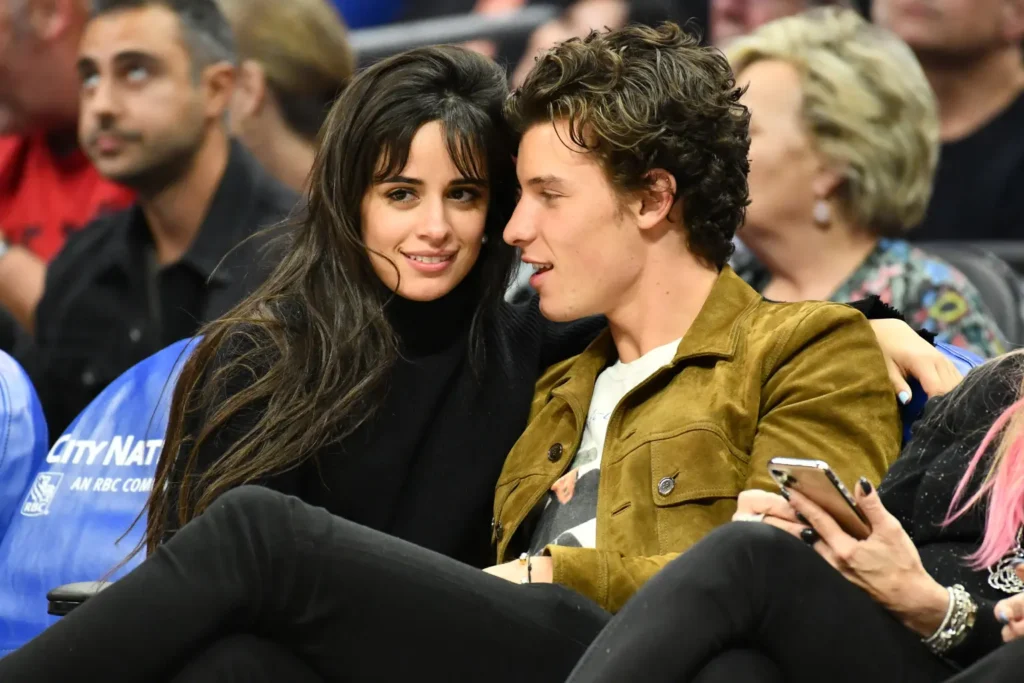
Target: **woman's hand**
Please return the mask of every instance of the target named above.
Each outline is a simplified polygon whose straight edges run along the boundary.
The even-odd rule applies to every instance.
[[[740,493],[737,502],[737,511],[733,517],[733,521],[759,521],[779,528],[796,537],[801,539],[801,533],[809,527],[801,521],[796,512],[787,500],[781,495],[761,490],[747,490]]]
[[[1003,600],[997,603],[994,610],[997,620],[1004,624],[1001,635],[1005,643],[1018,638],[1024,637],[1024,592]],[[1024,582],[1024,565],[1019,565],[1014,569],[1018,577]]]
[[[527,565],[516,560],[482,569],[487,573],[514,583],[522,583],[527,577]],[[530,583],[553,583],[553,565],[551,556],[532,556],[530,560]]]
[[[867,480],[862,479],[854,495],[873,531],[865,541],[859,541],[847,534],[827,512],[796,491],[790,491],[790,503],[813,527],[820,539],[812,547],[850,581],[868,593],[873,599],[895,615],[909,628],[924,637],[932,635],[944,619],[949,603],[948,592],[926,572],[922,564],[917,549],[896,518],[888,512]]]
[[[872,327],[885,358],[891,381],[902,403],[907,405],[913,396],[906,378],[913,377],[920,383],[927,396],[931,397],[947,393],[957,386],[962,379],[962,375],[948,358],[921,337],[905,322],[894,319],[870,320]]]

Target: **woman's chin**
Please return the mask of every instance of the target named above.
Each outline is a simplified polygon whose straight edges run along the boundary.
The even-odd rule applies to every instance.
[[[446,282],[434,281],[403,283],[397,291],[398,295],[407,300],[419,302],[429,302],[442,298],[451,292],[458,283],[445,280]]]

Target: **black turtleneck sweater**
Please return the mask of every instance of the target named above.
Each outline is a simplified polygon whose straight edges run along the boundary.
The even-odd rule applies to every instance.
[[[476,566],[491,565],[490,523],[494,488],[506,456],[526,426],[534,385],[541,372],[549,365],[582,351],[604,326],[604,319],[591,319],[566,325],[551,324],[541,316],[536,299],[522,305],[502,304],[491,330],[487,330],[484,364],[475,372],[470,360],[469,325],[477,293],[465,283],[450,294],[433,302],[414,302],[395,297],[386,307],[386,314],[400,341],[401,357],[391,372],[386,395],[371,419],[338,445],[326,448],[298,468],[261,481],[263,485],[297,497],[347,519],[412,542]],[[229,443],[247,433],[258,413],[248,409],[204,443],[197,461],[199,474],[221,456]],[[169,528],[176,528],[176,507],[171,513]],[[194,434],[198,425],[190,424],[185,431]]]

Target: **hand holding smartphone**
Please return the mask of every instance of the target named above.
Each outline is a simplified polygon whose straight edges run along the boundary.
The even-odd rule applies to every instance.
[[[858,540],[865,540],[871,533],[871,527],[850,492],[825,461],[793,458],[773,458],[768,463],[769,473],[783,491],[790,490],[797,491],[816,504],[833,517],[843,530]]]

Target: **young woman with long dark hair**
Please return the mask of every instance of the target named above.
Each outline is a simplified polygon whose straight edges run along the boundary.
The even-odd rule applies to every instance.
[[[261,287],[229,314],[207,326],[185,365],[176,389],[166,441],[149,504],[145,543],[150,552],[172,531],[206,509],[223,491],[256,482],[324,507],[333,513],[478,566],[485,566],[490,552],[490,510],[493,488],[504,458],[525,425],[535,379],[547,365],[581,350],[602,325],[600,320],[558,327],[543,320],[536,306],[513,308],[502,300],[516,256],[500,236],[514,206],[513,138],[501,115],[507,89],[502,69],[487,59],[456,47],[432,47],[409,52],[376,64],[356,78],[332,110],[323,128],[304,215],[285,235],[279,263]]]

